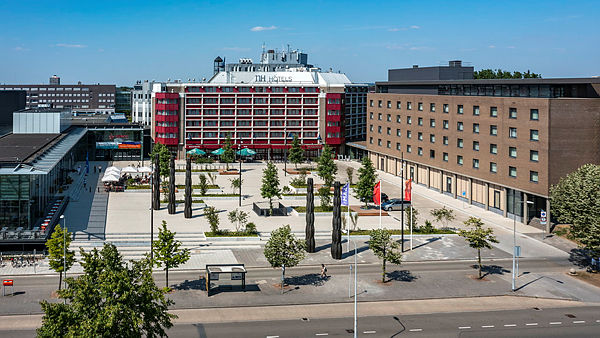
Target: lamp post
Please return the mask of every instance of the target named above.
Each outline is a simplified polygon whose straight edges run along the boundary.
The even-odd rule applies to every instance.
[[[356,242],[357,241],[353,240],[354,250],[354,328],[354,337],[357,338],[357,249]],[[351,266],[350,265],[352,271],[352,264]]]
[[[319,134],[317,138],[317,141],[320,146],[321,144],[321,147],[317,148],[318,152],[317,160],[320,156],[320,150],[321,152],[323,142],[321,137],[320,134]]]
[[[403,151],[401,154],[401,252],[404,252],[404,168]],[[411,209],[412,207],[412,200],[411,202]],[[412,239],[412,234],[411,236],[411,241]]]
[[[239,207],[241,207],[242,201],[242,162],[241,145],[243,141],[240,138],[240,143],[238,144],[239,160]]]
[[[514,189],[512,189],[513,201],[513,249],[512,272],[512,291],[516,291],[516,277],[518,273],[517,249],[516,242],[516,209],[515,211],[516,205],[516,193]],[[527,207],[528,204],[535,204],[531,201],[521,201],[521,204],[525,204],[524,207]]]
[[[284,130],[284,153],[285,151],[284,158],[284,176],[287,176],[287,138],[288,140],[287,130]]]
[[[66,220],[64,214],[59,217],[62,220],[64,228],[63,231],[63,272],[64,276],[63,281],[64,286],[63,286],[66,290],[66,231],[67,233]],[[66,299],[65,297],[64,302],[66,305]]]
[[[158,161],[152,161],[152,154],[150,160],[151,166],[150,166],[152,171],[150,175],[151,197],[150,212],[151,210],[150,225],[150,263],[153,264],[153,225],[154,195],[154,179],[155,169],[154,167]],[[150,143],[150,155],[153,150],[153,141],[151,138]],[[157,158],[160,155],[156,154]]]

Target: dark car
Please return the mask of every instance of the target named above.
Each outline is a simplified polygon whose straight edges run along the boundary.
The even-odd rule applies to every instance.
[[[411,201],[403,201],[400,199],[395,198],[397,199],[391,199],[386,202],[385,201],[382,205],[382,209],[386,211],[398,210],[402,210],[402,205],[404,202],[404,207],[406,208],[411,205]]]
[[[383,203],[387,202],[389,199],[388,195],[384,193],[381,193],[381,198]],[[372,197],[370,197],[367,202],[373,202],[373,201]],[[363,199],[361,199],[361,202],[365,202],[365,200]]]

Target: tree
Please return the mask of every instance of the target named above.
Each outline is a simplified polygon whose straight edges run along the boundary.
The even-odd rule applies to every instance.
[[[346,172],[348,179],[348,181],[350,185],[353,185],[353,178],[354,168],[352,167],[348,167],[346,168]]]
[[[373,192],[376,182],[377,176],[374,169],[373,164],[369,158],[366,156],[362,158],[361,166],[358,170],[358,181],[355,189],[355,197],[364,202],[366,207],[368,204],[368,202],[372,200]]]
[[[226,169],[229,170],[229,163],[234,162],[235,160],[235,152],[232,146],[232,143],[230,134],[228,132],[223,148],[224,152],[222,153],[220,157],[221,161],[226,163]]]
[[[202,174],[200,174],[199,177],[199,187],[200,193],[203,197],[207,192],[208,188],[207,178],[206,175]]]
[[[324,182],[326,186],[331,187],[337,173],[337,166],[332,158],[331,148],[325,144],[322,151],[321,155],[318,160],[317,169],[318,175]]]
[[[262,184],[261,189],[261,197],[269,199],[269,204],[270,214],[273,215],[273,210],[272,199],[275,197],[281,198],[281,192],[279,186],[279,180],[278,176],[277,169],[273,163],[269,162],[263,172]]]
[[[434,209],[430,212],[433,217],[434,217],[436,222],[441,223],[443,224],[444,228],[448,228],[448,223],[454,220],[455,218],[453,210],[445,208],[445,206],[442,208],[438,209]]]
[[[406,221],[408,226],[410,226],[411,218],[412,216],[412,224],[416,229],[418,222],[418,217],[419,213],[417,209],[416,209],[411,206],[405,206],[404,210]]]
[[[239,190],[244,180],[238,177],[239,178],[230,179],[231,185],[231,186],[232,187],[234,194],[236,190]]]
[[[571,224],[570,228],[570,232],[578,241],[582,247],[589,251],[592,258],[600,259],[600,191],[598,188],[600,185],[600,165],[586,164],[575,171],[562,178],[557,184],[551,187],[550,194],[551,209],[555,217],[560,223]]]
[[[167,147],[160,143],[156,143],[153,145],[151,157],[154,162],[155,157],[158,156],[160,164],[159,167],[160,171],[160,176],[164,178],[169,175],[169,169],[171,154]]]
[[[529,69],[528,71],[523,73],[518,71],[513,71],[512,73],[508,71],[504,71],[500,69],[495,70],[489,69],[483,69],[479,71],[474,71],[473,75],[474,79],[510,79],[533,78],[541,78],[541,74],[532,73]]]
[[[228,213],[228,217],[230,222],[236,224],[236,232],[239,232],[241,228],[245,228],[248,220],[248,213],[247,213],[242,210],[235,209]]]
[[[218,213],[215,207],[209,206],[211,207],[205,207],[204,210],[204,214],[206,217],[208,222],[212,233],[217,235],[220,231],[219,226],[220,221]]]
[[[190,256],[190,250],[186,248],[181,250],[181,242],[175,239],[175,233],[167,229],[167,222],[163,220],[158,235],[158,240],[153,241],[153,246],[154,260],[153,264],[157,267],[164,267],[166,279],[166,288],[169,288],[169,280],[168,275],[169,269],[178,267],[181,264],[183,264],[189,260]]]
[[[386,229],[375,229],[370,232],[369,247],[377,257],[382,260],[382,282],[386,283],[386,263],[389,262],[397,265],[401,264],[402,256],[401,252],[399,252],[400,245],[391,238],[391,233]]]
[[[165,291],[157,288],[152,275],[151,264],[147,258],[139,261],[124,262],[115,245],[106,243],[100,252],[95,248],[88,254],[81,248],[83,275],[76,278],[68,278],[68,288],[58,291],[59,297],[69,301],[64,303],[60,302],[49,302],[44,300],[40,303],[43,312],[42,325],[37,331],[38,337],[166,337],[166,329],[173,327],[172,320],[178,316],[168,313],[168,307],[175,303],[165,297]]]
[[[318,190],[318,195],[320,198],[320,204],[322,211],[327,211],[330,209],[331,199],[331,194],[330,189],[329,187],[324,185],[325,186],[321,186]]]
[[[468,242],[470,247],[477,249],[478,255],[478,262],[479,278],[482,278],[481,249],[485,248],[488,249],[492,249],[491,243],[499,243],[495,236],[493,234],[493,229],[489,228],[485,229],[483,227],[484,224],[481,219],[472,216],[463,223],[468,227],[474,228],[470,230],[459,230],[459,236],[464,237],[467,242]]]
[[[59,283],[59,291],[62,286],[63,273],[69,270],[75,262],[75,252],[69,249],[71,241],[71,234],[67,229],[63,230],[59,224],[57,224],[50,238],[46,243],[46,247],[48,248],[49,258],[49,265],[51,269],[60,274]],[[65,247],[66,249],[66,256],[65,253]]]
[[[305,256],[306,245],[304,241],[296,238],[291,232],[291,228],[288,224],[271,232],[271,237],[267,242],[264,249],[264,256],[273,268],[283,267],[287,268],[296,266]],[[285,268],[283,271],[283,277],[285,280]]]
[[[212,172],[207,172],[207,176],[209,181],[212,186],[216,186],[216,174]]]
[[[294,164],[296,169],[298,164],[303,162],[304,158],[304,150],[301,148],[300,141],[297,134],[295,134],[293,139],[291,148],[289,150],[289,158],[290,162]]]

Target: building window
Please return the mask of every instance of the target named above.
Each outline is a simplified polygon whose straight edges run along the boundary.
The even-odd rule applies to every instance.
[[[407,153],[411,153],[412,151],[412,146],[411,145],[407,145]]]
[[[512,138],[517,138],[517,128],[511,127],[509,129],[509,137]]]
[[[396,103],[397,109],[401,109],[401,101],[397,101]]]
[[[480,115],[480,111],[479,106],[473,106],[473,114],[474,116],[478,116]]]
[[[400,143],[396,143],[396,149],[400,151],[401,151],[401,144]]]
[[[406,121],[407,121],[406,123],[410,125],[411,123],[412,125],[412,120],[411,116],[407,116]]]
[[[530,120],[535,120],[535,121],[539,120],[539,113],[538,109],[530,109]]]
[[[373,117],[373,112],[370,112],[370,118],[372,121]]]
[[[509,166],[509,176],[515,178],[516,178],[517,174],[517,170],[516,167]]]
[[[412,135],[412,133],[409,129],[406,133],[407,139],[411,139]]]
[[[418,155],[421,156],[423,155],[423,151],[422,147],[418,147]]]
[[[435,136],[434,134],[430,134],[430,143],[435,143]]]
[[[443,129],[449,129],[449,121],[447,120],[443,120]]]
[[[378,100],[378,107],[381,108],[382,106],[382,100]]]
[[[458,138],[457,141],[457,147],[459,148],[463,148],[464,144],[463,143],[463,139]]]
[[[479,143],[478,141],[473,141],[473,150],[478,151],[479,151],[480,148]]]
[[[380,139],[378,139],[378,146],[381,146],[382,144],[382,140]]]
[[[490,135],[495,136],[497,136],[498,132],[497,126],[495,125],[491,125],[490,128]]]
[[[462,166],[463,164],[463,156],[459,155],[457,155],[457,164]]]
[[[530,171],[530,181],[536,183],[538,183],[539,179],[539,176],[537,171]]]
[[[400,115],[396,115],[396,121],[397,123],[401,123],[401,116]]]
[[[435,119],[430,119],[430,127],[434,128],[436,124],[435,121]]]
[[[517,148],[515,147],[509,147],[509,156],[513,158],[516,158],[517,156]]]
[[[435,103],[430,103],[430,112],[435,112],[436,106],[435,108]]]
[[[401,130],[400,129],[396,129],[396,134],[399,138],[401,135]]]
[[[518,118],[517,117],[517,109],[515,108],[509,108],[509,118],[514,119]]]
[[[474,123],[473,126],[473,132],[477,134],[479,133],[479,125],[478,123]]]
[[[534,162],[538,162],[539,160],[539,155],[538,151],[534,150],[530,150],[530,160]]]
[[[477,159],[473,159],[473,168],[475,169],[479,169],[479,160]]]
[[[407,102],[407,110],[412,110],[412,103],[411,102]]]
[[[378,133],[381,134],[382,130],[382,126],[378,126]]]
[[[418,140],[421,141],[423,140],[423,134],[422,132],[418,132]]]
[[[387,101],[387,108],[391,108],[391,101]]]
[[[373,144],[373,137],[370,137],[369,139],[369,143],[372,144]]]
[[[369,102],[370,107],[373,107],[373,103],[374,105],[373,100],[370,100],[370,104]]]
[[[443,155],[443,161],[448,162],[448,153],[444,152]]]
[[[378,120],[382,120],[382,113],[378,113]]]
[[[490,172],[495,173],[497,173],[497,164],[494,162],[490,162]]]
[[[457,113],[459,114],[463,114],[464,110],[463,112],[463,105],[458,105],[457,108]]]
[[[530,131],[530,140],[533,141],[539,141],[539,135],[538,130],[533,130],[532,128]]]
[[[423,126],[423,118],[419,117],[418,120],[418,124],[419,126]]]
[[[418,102],[418,109],[419,111],[423,111],[423,104],[422,102]]]
[[[373,132],[374,128],[375,127],[371,124],[369,127],[370,131]]]
[[[449,144],[449,140],[448,136],[443,136],[443,143],[444,145],[448,145]]]
[[[391,141],[388,140],[386,146],[387,148],[391,148]]]
[[[492,154],[496,154],[498,153],[498,149],[497,144],[490,144],[490,153]]]
[[[387,129],[387,135],[391,135],[391,129],[389,126]]]
[[[449,111],[449,105],[447,104],[443,104],[443,113],[448,113]]]
[[[457,130],[459,131],[463,131],[464,128],[463,123],[464,122],[457,122]]]
[[[386,117],[388,122],[391,122],[391,114],[387,114],[387,116]]]
[[[430,152],[430,158],[434,159],[435,157],[435,150],[431,149]]]
[[[496,117],[498,116],[498,112],[497,107],[490,107],[490,116],[492,117]]]

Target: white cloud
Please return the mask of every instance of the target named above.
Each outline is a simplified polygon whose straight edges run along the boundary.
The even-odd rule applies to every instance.
[[[256,32],[263,31],[274,30],[278,28],[278,27],[273,25],[271,26],[256,26],[251,28],[250,30],[254,32]]]
[[[410,29],[420,29],[421,27],[417,25],[414,25],[410,26]]]
[[[55,45],[56,47],[71,48],[85,48],[88,46],[81,44],[71,44],[63,43],[59,43]]]
[[[514,49],[517,47],[513,46],[508,46],[506,48],[510,49]]]
[[[492,49],[497,47],[494,45],[490,45],[489,44],[488,48]]]
[[[410,29],[417,30],[415,29],[420,29],[421,27],[417,25],[412,25],[408,27],[399,27],[389,28],[388,31],[392,32],[405,31]]]
[[[393,32],[401,31],[403,30],[407,30],[404,28],[392,28],[388,29],[388,31]]]
[[[106,51],[102,48],[99,48],[98,51],[99,52],[103,52]]]

